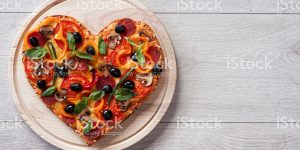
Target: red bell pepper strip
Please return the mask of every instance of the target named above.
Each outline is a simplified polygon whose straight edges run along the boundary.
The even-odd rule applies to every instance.
[[[92,79],[91,83],[83,85],[83,89],[90,89],[96,84],[99,79],[97,71],[94,69],[91,70],[93,77],[92,75]]]

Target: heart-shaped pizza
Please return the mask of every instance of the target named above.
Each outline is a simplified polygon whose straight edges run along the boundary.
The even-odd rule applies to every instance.
[[[114,129],[116,124],[120,123],[133,113],[146,99],[157,86],[163,67],[163,54],[157,38],[152,30],[147,24],[127,18],[116,20],[111,23],[107,26],[97,35],[92,35],[89,30],[75,19],[68,16],[49,16],[25,35],[23,43],[23,63],[28,80],[36,93],[50,110],[66,124],[76,131],[88,145],[93,144],[98,139]]]

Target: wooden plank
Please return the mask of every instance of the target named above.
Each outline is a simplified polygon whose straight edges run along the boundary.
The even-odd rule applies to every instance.
[[[221,124],[221,128],[210,129],[204,128],[191,128],[192,125],[195,127],[198,124],[189,124],[191,126],[188,128],[181,128],[176,124],[161,124],[152,132],[144,139],[129,149],[189,149],[220,150],[228,149],[241,150],[269,150],[292,149],[298,149],[300,143],[299,141],[300,137],[298,133],[299,129],[294,129],[290,128],[284,129],[278,129],[276,124],[257,124],[253,123],[247,124]]]
[[[229,122],[273,122],[280,115],[289,116],[295,118],[299,118],[298,108],[299,104],[299,66],[300,68],[298,49],[300,34],[298,16],[272,15],[185,15],[180,14],[175,16],[171,15],[160,15],[160,18],[164,23],[172,38],[175,49],[178,62],[179,76],[174,103],[170,108],[164,121],[170,121],[174,122],[179,115],[188,116],[192,116],[196,119],[210,119],[215,117],[219,117]],[[271,68],[261,69],[257,68],[251,69],[242,69],[241,66],[237,69],[227,68],[228,58],[242,58],[246,60],[255,62],[262,61],[267,58],[272,60]]]
[[[157,13],[204,13],[255,13],[259,14],[264,13],[270,13],[274,14],[281,13],[300,13],[300,8],[299,1],[297,0],[290,2],[290,4],[288,0],[263,0],[265,1],[257,0],[203,0],[163,0],[165,1],[157,0],[139,0],[142,2],[151,10]],[[0,13],[13,12],[24,12],[28,13],[33,11],[45,2],[44,0],[32,0],[28,1],[14,0],[2,0],[0,3]],[[89,0],[74,0],[74,5],[77,5],[81,7],[86,7]],[[105,7],[105,5],[112,6],[111,3],[104,3],[100,0],[97,8],[101,9]],[[119,3],[115,2],[116,6]]]
[[[221,150],[225,149],[248,150],[254,150],[258,149],[262,150],[297,149],[300,145],[300,141],[299,128],[292,128],[292,125],[288,128],[277,128],[277,123],[251,123],[243,124],[221,123],[218,128],[211,128],[215,124],[208,124],[207,126],[203,126],[203,124],[195,123],[191,123],[187,124],[183,123],[160,123],[151,133],[142,140],[127,149],[208,149]],[[4,127],[6,128],[0,127],[0,138],[3,148],[10,149],[25,149],[23,148],[32,149],[56,149],[55,147],[48,144],[32,131],[24,122],[21,122],[15,126],[18,128]],[[9,123],[4,124],[12,126],[15,124]],[[1,127],[4,123],[3,122],[0,122]]]
[[[209,120],[216,117],[222,118],[224,122],[275,122],[277,116],[288,116],[296,119],[300,119],[300,115],[298,107],[300,103],[299,99],[300,95],[299,76],[299,50],[298,50],[300,35],[300,25],[299,16],[290,15],[196,15],[180,14],[176,15],[160,14],[159,16],[169,32],[175,48],[178,62],[179,76],[176,93],[172,104],[163,122],[175,122],[178,116],[190,116],[197,120]],[[236,57],[254,61],[264,60],[265,56],[273,60],[272,69],[265,69],[261,70],[257,69],[227,69],[227,57]],[[0,47],[1,54],[0,59],[1,72],[0,77],[5,79],[1,81],[0,91],[3,96],[8,97],[7,80],[7,73],[8,53],[12,40],[11,38],[3,38],[4,43]],[[17,29],[24,18],[23,14],[0,14],[0,19],[3,20],[8,17],[18,21],[7,20],[5,23],[0,25],[0,32],[3,37],[13,37],[16,33]],[[17,115],[14,105],[9,97],[7,101],[0,102],[13,112],[1,109],[0,113],[4,114],[0,119],[13,118]],[[190,28],[181,28],[185,26]],[[6,32],[9,30],[13,32]]]
[[[18,112],[11,96],[11,93],[9,92],[8,75],[8,67],[10,51],[13,41],[16,36],[19,29],[21,25],[25,20],[28,14],[1,14],[0,16],[1,20],[3,20],[0,26],[0,35],[2,35],[1,41],[2,41],[0,48],[1,53],[0,56],[1,63],[0,64],[0,78],[3,80],[0,80],[0,94],[2,98],[1,102],[0,102],[2,106],[6,109],[1,109],[0,111],[1,115],[0,116],[0,120],[8,120],[21,119],[21,117]],[[12,19],[7,19],[7,18],[11,18]]]
[[[187,10],[181,11],[176,8],[176,1],[170,0],[142,0],[149,8],[157,13],[171,35],[175,46],[179,64],[179,76],[176,94],[168,113],[158,127],[140,142],[128,149],[259,149],[263,150],[288,149],[299,149],[299,129],[277,129],[276,123],[248,123],[252,122],[276,122],[278,117],[288,117],[299,121],[299,91],[299,53],[298,49],[299,43],[299,17],[295,15],[246,15],[248,13],[298,13],[300,10],[277,10],[276,0],[253,0],[249,1],[243,0],[229,0],[223,1],[222,11],[199,10],[195,11]],[[22,121],[8,92],[7,70],[10,46],[17,31],[28,14],[20,13],[21,14],[10,13],[8,14],[0,14],[0,19],[4,21],[0,25],[1,44],[0,49],[0,94],[2,98],[0,105],[4,107],[0,111],[0,124],[12,120]],[[0,136],[2,149],[57,149],[37,136],[23,121],[20,128],[0,128]],[[251,60],[267,56],[274,58],[279,53],[281,54],[274,65],[274,69],[261,71],[257,70],[227,69],[227,54],[231,57],[240,57]],[[225,123],[222,129],[207,129],[177,128],[177,122],[178,116],[189,116],[189,120],[198,122],[210,120],[216,117],[225,122],[247,122],[245,123]],[[17,0],[22,3],[22,8],[9,10],[0,9],[0,13],[15,12],[30,12],[42,4],[44,0],[35,0],[25,1]],[[240,13],[245,15],[208,15],[179,14],[182,13]],[[188,73],[182,73],[196,66],[196,70]],[[199,54],[191,55],[195,50],[199,50]],[[192,43],[185,40],[186,39],[194,39]],[[190,53],[185,53],[188,49]]]
[[[59,149],[49,144],[37,135],[29,128],[25,122],[22,121],[18,122],[20,121],[15,122],[15,120],[10,120],[12,121],[0,121],[0,133],[1,149],[14,149],[18,150],[25,149],[47,149],[52,150]]]

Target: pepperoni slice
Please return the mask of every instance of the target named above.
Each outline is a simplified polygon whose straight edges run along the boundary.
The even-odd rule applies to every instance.
[[[46,42],[46,40],[43,35],[39,32],[33,32],[29,34],[27,38],[27,43],[33,47],[30,43],[30,38],[32,37],[36,37],[37,38],[39,43],[38,42],[39,46],[44,46]]]
[[[147,53],[151,56],[153,61],[156,62],[160,59],[160,54],[161,56],[159,49],[156,47],[149,47],[147,51]]]
[[[53,105],[57,102],[54,96],[55,95],[47,97],[42,96],[41,98],[44,103],[49,107]]]
[[[66,116],[62,116],[62,120],[67,124],[75,124],[76,120],[75,122],[75,118],[68,117]]]
[[[94,140],[98,138],[101,134],[101,129],[97,128],[85,134],[85,137],[91,140]]]
[[[136,27],[135,22],[131,19],[127,18],[123,18],[125,19],[120,20],[118,24],[118,25],[122,25],[125,26],[125,33],[120,34],[123,36],[129,36],[136,32]]]
[[[113,89],[115,86],[115,81],[113,77],[109,76],[106,77],[102,76],[104,77],[99,77],[98,82],[97,81],[96,86],[98,90],[102,90],[103,86],[108,85],[110,85]]]

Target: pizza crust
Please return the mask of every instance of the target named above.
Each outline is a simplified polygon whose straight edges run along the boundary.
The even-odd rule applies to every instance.
[[[97,36],[91,35],[90,31],[84,26],[75,19],[71,17],[67,16],[56,15],[47,17],[38,26],[34,28],[25,36],[23,44],[23,53],[32,47],[28,43],[28,35],[34,32],[39,32],[40,27],[46,25],[55,25],[55,26],[63,20],[66,21],[70,21],[78,25],[81,30],[84,43],[77,50],[81,52],[85,52],[85,47],[91,45],[97,49],[97,41],[99,40],[99,36],[106,38],[111,34],[115,32],[115,26],[119,23],[121,19],[113,21],[100,32]],[[72,115],[68,114],[64,111],[64,107],[69,103],[67,98],[67,102],[57,102],[53,105],[47,105],[47,107],[69,126],[78,133],[87,144],[90,145],[106,134],[115,129],[105,127],[101,129],[95,129],[90,132],[96,134],[92,136],[88,136],[83,133],[83,129],[78,123],[78,115]],[[160,58],[157,62],[153,62],[153,60],[149,60],[152,68],[153,68],[153,64],[158,63],[163,67],[163,54],[158,40],[150,26],[144,23],[137,21],[133,21],[136,27],[136,32],[126,38],[139,39],[146,40],[147,44],[143,50],[143,54],[144,53],[148,59],[150,54],[146,54],[148,48],[152,46],[158,48],[160,54]],[[149,96],[156,88],[158,84],[160,76],[155,75],[150,86],[144,88],[148,88],[146,94],[138,93],[139,95],[130,99],[130,105],[125,112],[121,112],[122,117],[118,119],[119,124],[120,123],[127,119],[137,109],[147,100]],[[27,68],[31,66],[26,66],[26,61],[28,61],[25,55],[24,55],[22,60],[26,70],[28,80],[30,84],[38,96],[39,95],[42,99],[41,93],[43,91],[36,87],[36,83],[40,78],[38,77],[32,79],[28,77],[31,75]],[[92,67],[99,68],[100,65],[107,64],[111,65],[112,63],[105,60],[106,58],[100,55],[98,51],[97,51],[95,56],[92,57],[96,58],[92,61]],[[141,68],[136,69],[134,73],[129,77],[141,86],[141,81],[137,81],[135,78],[136,74],[140,74],[151,73],[149,69],[145,71]],[[112,106],[107,106],[104,104],[103,108],[95,112],[91,111],[92,115],[96,116],[99,120],[103,121],[103,117],[99,116],[105,107],[109,108]],[[61,28],[55,37],[57,39],[61,39],[67,44],[65,37],[63,37],[63,32]],[[123,68],[120,68],[122,75],[133,66],[129,66],[135,63],[133,62]],[[63,59],[66,59],[71,56],[68,50],[66,54]],[[81,72],[80,73],[87,77],[90,82],[92,77],[86,76],[86,72]],[[102,76],[105,74],[97,69],[98,76]],[[117,101],[113,98],[111,104],[115,106]],[[117,50],[107,49],[108,53],[112,53]],[[77,71],[71,71],[71,75],[79,72]],[[107,98],[103,98],[101,101],[107,102]],[[73,117],[76,123],[68,123],[73,121],[72,119]],[[50,86],[53,83],[49,82],[46,86]],[[116,84],[120,79],[115,79]],[[60,85],[64,83],[59,83]],[[58,61],[54,63],[58,63]],[[59,87],[59,91],[61,90]]]

